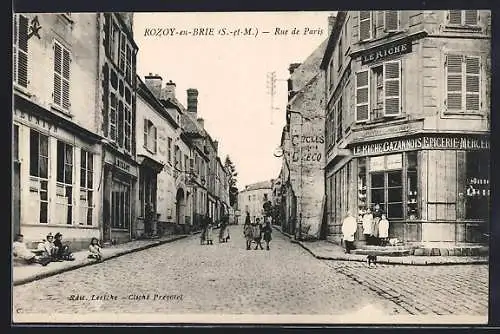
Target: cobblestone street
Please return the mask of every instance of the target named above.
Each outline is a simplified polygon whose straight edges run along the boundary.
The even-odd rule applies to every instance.
[[[93,312],[142,313],[161,313],[178,314],[182,313],[243,314],[338,314],[355,312],[365,307],[384,315],[428,314],[487,315],[487,265],[422,267],[380,265],[375,268],[367,268],[365,263],[353,262],[323,261],[314,258],[298,245],[293,244],[278,232],[274,233],[270,251],[245,249],[241,226],[231,226],[231,239],[228,244],[200,245],[198,235],[123,256],[13,288],[13,312],[26,313],[76,313],[80,314]],[[77,296],[76,300],[71,300],[71,295]]]

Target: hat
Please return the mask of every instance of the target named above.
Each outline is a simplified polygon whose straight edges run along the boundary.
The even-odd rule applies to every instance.
[[[47,233],[46,239],[55,237],[51,234],[53,233],[49,233],[48,235]]]
[[[62,234],[58,232],[58,233],[55,234],[55,238],[62,236]]]

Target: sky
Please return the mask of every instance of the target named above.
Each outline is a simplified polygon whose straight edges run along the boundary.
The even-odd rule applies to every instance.
[[[281,133],[285,120],[285,110],[287,99],[288,66],[292,63],[304,61],[327,37],[329,12],[262,12],[242,13],[134,13],[134,39],[139,47],[137,62],[137,73],[142,78],[150,73],[160,75],[165,83],[171,80],[176,83],[176,98],[186,106],[186,91],[189,87],[198,89],[198,116],[204,119],[205,128],[214,140],[219,140],[219,155],[223,161],[228,154],[238,171],[237,184],[240,189],[249,184],[278,177],[281,166],[281,158],[274,157],[273,153],[280,144]],[[274,71],[277,79],[274,100],[275,110],[271,109],[271,96],[267,87],[267,74]],[[195,28],[213,28],[213,36],[194,36]],[[243,35],[245,28],[252,28],[251,35]],[[241,28],[239,36],[228,33]],[[192,33],[187,35],[175,34],[183,30]],[[171,27],[176,30],[173,36],[167,33]],[[300,33],[292,34],[294,27]],[[222,35],[222,29],[226,29],[226,35]]]

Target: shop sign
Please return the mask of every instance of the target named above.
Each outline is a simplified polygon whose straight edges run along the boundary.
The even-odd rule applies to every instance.
[[[375,143],[358,145],[354,147],[353,151],[354,155],[358,156],[396,152],[419,149],[440,149],[463,150],[488,150],[490,146],[489,140],[484,138],[470,137],[462,136],[458,137],[442,136],[421,136],[423,137],[409,138],[405,138],[393,140],[389,140]]]
[[[386,165],[387,165],[386,168],[389,169],[401,169],[402,167],[402,154],[393,154],[387,156]]]
[[[120,159],[116,157],[115,158],[114,165],[119,168],[127,172],[130,172],[131,168],[130,164],[127,163]]]
[[[361,55],[361,61],[362,65],[370,63],[392,56],[397,55],[401,55],[412,52],[412,41],[409,39],[405,39],[407,40],[398,41],[384,45],[378,48],[371,50],[365,54]]]
[[[57,132],[57,126],[39,117],[26,112],[15,109],[14,111],[14,115],[16,118],[17,116],[19,121],[25,121],[31,125],[33,125],[37,127],[37,128],[41,128],[45,130],[52,131],[55,133]]]

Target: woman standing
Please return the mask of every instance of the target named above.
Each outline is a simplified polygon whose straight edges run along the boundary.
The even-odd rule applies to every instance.
[[[249,250],[250,250],[252,241],[253,239],[253,231],[252,227],[250,223],[249,214],[247,213],[248,220],[246,219],[245,218],[245,223],[243,229],[244,236],[246,240],[246,249]]]
[[[270,250],[269,244],[272,239],[271,235],[272,231],[271,222],[271,217],[267,217],[265,225],[263,229],[263,232],[264,240],[266,243],[266,250]]]
[[[367,210],[363,216],[362,220],[363,224],[363,233],[365,237],[366,243],[367,245],[371,245],[373,244],[372,240],[373,214],[372,214],[370,209],[367,209]]]
[[[210,218],[206,218],[208,219],[206,235],[206,240],[208,245],[213,245],[213,224]]]

